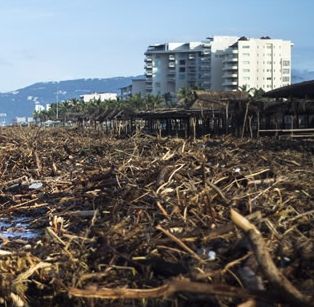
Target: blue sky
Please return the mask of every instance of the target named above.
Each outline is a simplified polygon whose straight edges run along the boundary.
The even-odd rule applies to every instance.
[[[1,39],[0,58],[0,92],[14,90],[39,81],[60,80],[82,78],[99,78],[143,74],[145,48],[150,44],[169,41],[197,41],[213,35],[244,35],[252,37],[268,36],[291,40],[295,45],[293,49],[293,68],[314,70],[314,16],[314,0],[152,0],[0,0],[0,35]]]

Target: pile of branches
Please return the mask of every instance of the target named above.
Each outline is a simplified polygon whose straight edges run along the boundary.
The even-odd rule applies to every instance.
[[[109,138],[96,131],[28,128],[5,128],[0,132],[0,218],[28,217],[31,221],[29,227],[40,232],[34,239],[8,238],[0,234],[0,303],[22,306],[43,304],[48,305],[135,305],[164,306],[205,305],[220,306],[233,305],[246,306],[283,304],[311,306],[313,301],[313,248],[314,144],[310,142],[265,139],[249,140],[228,137],[213,139],[209,137],[194,141],[172,138],[161,138],[137,134],[127,139]]]

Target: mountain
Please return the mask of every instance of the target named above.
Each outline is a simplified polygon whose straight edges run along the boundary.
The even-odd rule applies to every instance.
[[[310,80],[314,80],[314,71],[302,70],[300,70],[292,69],[292,83],[297,83]]]
[[[85,79],[69,80],[57,82],[42,82],[34,84],[18,90],[5,93],[0,93],[0,113],[7,113],[6,122],[9,123],[17,116],[32,116],[36,101],[44,105],[46,104],[64,100],[74,98],[79,98],[79,95],[96,92],[113,92],[118,93],[120,88],[131,83],[131,80],[135,78],[140,78],[144,76],[139,76],[131,77],[120,77],[97,79]],[[314,71],[300,70],[292,70],[292,83],[296,83],[314,79]],[[2,121],[1,114],[0,115],[0,122]]]
[[[130,77],[119,77],[99,79],[85,79],[69,80],[57,82],[40,82],[15,91],[0,93],[0,113],[7,113],[6,122],[11,123],[13,119],[18,116],[32,116],[36,101],[43,105],[73,98],[79,98],[79,95],[96,92],[111,92],[118,93],[120,88],[130,84],[132,79],[140,77],[142,76]]]

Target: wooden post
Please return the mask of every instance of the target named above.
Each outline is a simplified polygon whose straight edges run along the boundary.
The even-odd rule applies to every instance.
[[[191,119],[192,130],[193,132],[193,141],[197,140],[196,139],[196,120],[193,116]]]
[[[294,121],[294,117],[295,116],[291,115],[291,137],[293,137]]]
[[[159,120],[157,120],[157,138],[160,139],[161,139],[161,125]]]
[[[249,116],[249,124],[250,138],[253,138],[252,121],[252,116]]]
[[[260,113],[258,110],[257,115],[257,137],[259,137],[260,123]]]
[[[225,133],[228,134],[229,130],[229,100],[226,104],[225,115],[225,125],[226,125],[225,129]]]
[[[249,102],[246,103],[246,108],[243,122],[242,131],[241,138],[242,138],[244,137],[245,129],[247,118],[249,106]]]

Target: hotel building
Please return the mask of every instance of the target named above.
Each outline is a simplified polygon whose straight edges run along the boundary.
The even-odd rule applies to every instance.
[[[266,91],[292,83],[291,82],[291,42],[267,37],[263,37],[259,39],[254,39],[242,37],[219,36],[215,36],[200,42],[176,43],[167,43],[149,46],[145,54],[145,83],[146,94],[161,95],[168,93],[175,95],[180,88],[199,87],[209,90],[222,91],[233,91],[238,89],[243,86],[250,88],[261,88]]]

